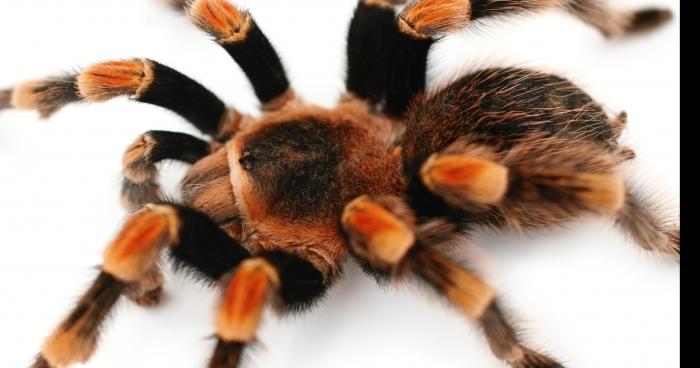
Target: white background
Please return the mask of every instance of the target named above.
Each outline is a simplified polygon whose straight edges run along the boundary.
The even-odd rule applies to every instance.
[[[149,128],[196,132],[177,116],[159,108],[118,99],[101,105],[72,105],[44,122],[33,112],[0,112],[0,309],[0,367],[27,367],[42,341],[90,282],[105,246],[117,230],[124,214],[118,201],[122,149]],[[521,324],[529,341],[561,357],[569,367],[679,367],[680,334],[680,267],[676,262],[639,251],[604,220],[586,220],[559,231],[524,236],[479,234],[483,270]],[[627,110],[631,122],[622,140],[636,148],[639,157],[630,169],[638,180],[661,192],[674,209],[679,201],[680,49],[680,0],[656,1],[673,7],[675,21],[656,32],[644,36],[606,42],[598,33],[567,14],[556,12],[495,22],[449,37],[434,48],[430,60],[432,82],[463,70],[486,65],[524,65],[557,72],[575,81],[613,112]],[[501,367],[474,326],[423,288],[380,288],[349,264],[344,278],[317,309],[291,320],[268,316],[259,335],[262,344],[245,367],[403,367]],[[247,112],[255,112],[257,103],[248,82],[226,53],[189,24],[188,20],[150,0],[0,0],[0,87],[106,59],[132,57],[149,57],[176,68],[203,83],[228,102]],[[87,367],[204,367],[213,346],[211,323],[216,294],[179,275],[169,275],[166,301],[158,308],[146,311],[128,303],[121,304],[105,332],[102,346]],[[345,33],[356,0],[250,0],[238,2],[250,8],[282,57],[298,94],[310,101],[331,107],[343,89]],[[170,163],[166,182],[175,183],[184,168]],[[616,1],[623,9],[650,3],[642,0]]]

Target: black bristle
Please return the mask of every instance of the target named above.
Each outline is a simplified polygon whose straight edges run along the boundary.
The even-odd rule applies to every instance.
[[[181,206],[177,206],[181,225],[178,244],[170,248],[170,253],[178,266],[187,268],[212,281],[217,280],[226,273],[232,270],[243,260],[250,256],[249,252],[234,240],[229,237],[222,229],[207,216],[197,211]]]
[[[210,143],[185,133],[162,131],[150,131],[145,134],[151,137],[155,140],[155,145],[152,147],[149,158],[152,163],[156,163],[166,159],[176,160],[192,164],[210,153]]]
[[[392,53],[389,62],[388,75],[386,79],[386,104],[384,109],[387,114],[394,117],[402,117],[409,105],[417,95],[423,92],[426,86],[428,53],[434,41],[433,39],[418,39],[401,32],[394,23]]]
[[[202,132],[213,135],[217,133],[218,129],[226,110],[225,104],[214,94],[197,82],[173,69],[159,63],[152,62],[154,77],[152,84],[138,97],[139,101],[163,107],[175,112],[190,122]]]
[[[240,42],[230,43],[223,44],[223,47],[238,64],[251,82],[257,97],[262,103],[266,103],[284,94],[289,88],[289,82],[280,58],[267,38],[253,19],[251,19],[250,27],[244,40]]]
[[[303,310],[311,306],[325,294],[328,286],[325,284],[322,273],[309,262],[296,255],[290,253],[279,251],[274,251],[270,252],[266,252],[256,255],[264,258],[275,266],[279,274],[281,285],[279,290],[279,294],[287,310],[292,311],[298,311]]]
[[[356,9],[349,28],[347,44],[347,65],[346,86],[348,90],[358,97],[367,100],[371,103],[376,104],[383,100],[385,93],[387,73],[389,66],[389,58],[391,53],[393,42],[392,38],[396,13],[391,8],[369,5],[360,0]]]

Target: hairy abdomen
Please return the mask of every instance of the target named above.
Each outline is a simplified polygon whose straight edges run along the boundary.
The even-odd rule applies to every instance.
[[[407,115],[408,127],[403,153],[405,174],[409,179],[409,195],[413,206],[424,216],[454,216],[459,223],[485,223],[495,227],[536,228],[569,220],[586,211],[613,213],[621,206],[624,191],[616,169],[622,159],[615,141],[619,133],[599,104],[572,83],[557,76],[526,70],[505,68],[484,70],[465,76],[443,89],[416,102]],[[508,170],[507,192],[501,201],[491,206],[455,208],[426,188],[419,174],[422,166],[433,153],[474,157],[501,165]]]
[[[404,148],[405,162],[411,172],[431,154],[440,151],[461,137],[466,137],[472,142],[482,143],[501,149],[506,149],[518,141],[526,140],[530,137],[537,139],[548,136],[596,142],[607,145],[614,137],[607,115],[593,99],[569,81],[553,75],[521,69],[503,68],[482,70],[464,77],[436,93],[428,96],[417,103],[409,110],[407,140]]]

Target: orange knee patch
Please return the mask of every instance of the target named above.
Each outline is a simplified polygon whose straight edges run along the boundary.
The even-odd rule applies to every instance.
[[[453,204],[459,206],[467,204],[494,204],[500,201],[507,192],[508,184],[508,168],[493,162],[463,155],[432,155],[421,169],[421,177],[427,187]]]
[[[476,320],[481,316],[493,299],[495,295],[494,291],[486,284],[478,278],[465,270],[454,267],[455,269],[450,270],[450,278],[453,282],[445,287],[446,296],[465,313],[471,318]]]
[[[495,291],[487,284],[468,270],[456,264],[445,257],[431,250],[424,249],[416,253],[413,259],[415,271],[441,292],[454,304],[468,316],[477,321],[492,303],[495,297]]]
[[[97,102],[104,101],[122,95],[132,96],[136,98],[140,95],[153,83],[154,77],[153,66],[149,60],[144,59],[142,60],[133,60],[111,61],[96,64],[87,68],[78,76],[77,81],[79,91],[81,95],[85,100]]]
[[[156,264],[148,270],[141,280],[130,285],[125,291],[125,295],[134,302],[143,307],[151,307],[159,304],[161,301],[163,293],[163,286],[165,279],[159,266]]]
[[[263,259],[255,258],[243,262],[229,282],[220,305],[216,318],[216,326],[217,334],[222,341],[235,342],[247,342],[253,339],[260,321],[265,301],[270,292],[279,286],[280,282],[278,273],[274,267]]]
[[[156,174],[156,170],[155,166],[150,160],[150,153],[157,142],[150,136],[146,134],[139,138],[129,146],[123,156],[122,162],[124,170],[124,176],[134,183],[142,183],[153,178]]]
[[[342,218],[343,226],[350,236],[354,250],[361,256],[365,257],[374,264],[380,266],[387,266],[396,265],[405,255],[415,242],[415,235],[410,227],[379,204],[372,202],[367,196],[362,196],[349,203],[345,208]]]
[[[247,13],[242,12],[226,0],[196,0],[191,5],[190,10],[190,14],[194,22],[199,28],[216,37],[217,41],[221,43],[236,43],[245,40],[248,31],[251,25],[251,18]]]
[[[606,215],[610,215],[618,213],[622,208],[625,202],[626,192],[624,182],[621,177],[604,175],[581,174],[575,176],[575,182],[570,185],[580,186],[582,189],[578,191],[578,198],[588,206],[592,210],[598,213]]]
[[[420,38],[425,38],[448,33],[453,32],[467,25],[471,16],[471,4],[470,0],[420,0],[412,3],[399,14],[399,27],[403,33]]]
[[[179,223],[179,219],[174,209],[168,206],[150,206],[137,214],[128,221],[113,243],[105,250],[103,269],[106,272],[125,282],[135,282],[141,279],[154,265],[159,257],[161,248],[168,243],[172,244],[177,241]]]

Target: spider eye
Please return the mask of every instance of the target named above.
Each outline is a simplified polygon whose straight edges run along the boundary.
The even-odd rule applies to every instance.
[[[242,157],[240,158],[239,162],[242,168],[247,171],[251,170],[254,168],[256,160],[252,155],[248,153],[244,153]]]

